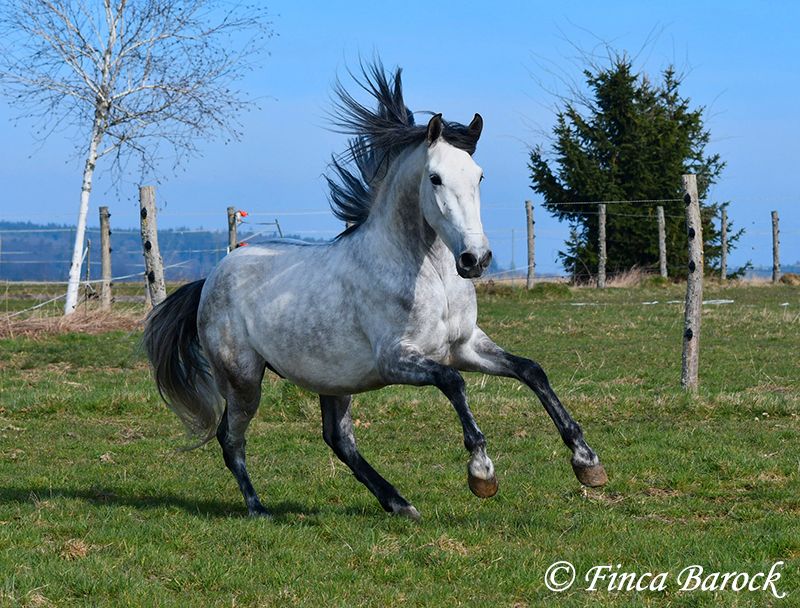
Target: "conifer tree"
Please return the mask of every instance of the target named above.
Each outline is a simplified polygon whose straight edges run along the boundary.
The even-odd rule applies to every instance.
[[[596,274],[598,262],[598,205],[582,203],[588,201],[648,201],[681,198],[681,174],[696,173],[701,204],[706,267],[711,269],[720,257],[720,229],[716,220],[721,204],[708,202],[707,197],[711,185],[717,181],[725,165],[718,154],[706,153],[711,133],[704,126],[704,107],[693,108],[689,99],[680,94],[681,79],[670,66],[660,74],[660,80],[654,84],[645,74],[635,72],[632,62],[624,55],[613,55],[608,67],[593,65],[583,73],[587,92],[561,101],[553,131],[552,147],[546,151],[541,145],[532,148],[530,159],[532,189],[544,197],[544,207],[558,218],[569,222],[576,230],[577,238],[571,238],[559,256],[566,270],[580,281]],[[647,269],[658,268],[658,249],[656,203],[634,202],[608,205],[606,229],[607,234],[608,270],[610,275],[637,266]],[[685,275],[687,259],[684,204],[679,200],[661,203],[665,208],[668,266],[671,277]],[[729,247],[741,236],[729,227]]]

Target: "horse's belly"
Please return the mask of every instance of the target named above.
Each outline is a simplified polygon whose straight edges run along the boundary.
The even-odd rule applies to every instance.
[[[330,395],[348,395],[375,389],[384,386],[374,362],[374,357],[356,357],[352,352],[334,361],[324,357],[306,356],[301,361],[294,358],[290,361],[277,362],[269,361],[270,365],[282,376],[293,383],[305,389],[319,394]]]
[[[251,344],[280,375],[301,387],[320,394],[341,395],[361,392],[382,386],[372,346],[366,338],[354,327],[340,319],[338,323],[307,313],[304,318],[292,318],[290,322],[276,322],[278,317],[272,317],[272,321],[251,329]]]

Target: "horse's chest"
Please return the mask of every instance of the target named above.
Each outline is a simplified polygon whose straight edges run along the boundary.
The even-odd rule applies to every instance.
[[[470,299],[468,295],[456,294],[460,297],[442,297],[426,302],[415,311],[415,341],[418,347],[430,357],[444,362],[449,358],[452,348],[466,341],[472,334],[476,320],[474,301]]]

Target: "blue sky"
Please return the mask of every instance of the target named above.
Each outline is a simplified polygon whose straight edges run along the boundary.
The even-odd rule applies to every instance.
[[[568,78],[581,78],[574,45],[590,51],[602,40],[638,56],[638,66],[653,74],[672,62],[688,73],[681,91],[707,110],[706,124],[713,134],[709,150],[720,153],[728,165],[711,198],[731,201],[730,217],[747,231],[731,260],[733,267],[750,259],[757,265],[771,264],[769,211],[777,208],[781,217],[783,262],[800,261],[800,209],[796,166],[800,157],[800,121],[797,108],[800,97],[800,4],[792,2],[739,2],[720,2],[440,2],[269,2],[277,35],[270,43],[270,55],[243,85],[261,99],[260,108],[241,117],[246,130],[242,141],[225,146],[220,141],[202,144],[203,158],[193,159],[179,175],[167,174],[159,188],[162,227],[186,226],[225,227],[225,208],[230,204],[252,212],[277,213],[284,230],[330,237],[340,226],[329,214],[323,175],[331,153],[343,149],[345,138],[326,129],[332,81],[362,56],[379,53],[387,66],[403,66],[407,104],[414,110],[440,111],[451,120],[468,121],[474,112],[481,112],[486,124],[476,157],[487,175],[483,186],[484,224],[501,265],[511,263],[512,227],[516,238],[516,264],[524,264],[524,199],[539,200],[529,188],[527,151],[553,123],[553,97],[546,89],[559,86],[544,66]],[[73,223],[77,214],[81,164],[72,154],[72,142],[56,134],[41,149],[33,143],[29,124],[11,125],[12,110],[0,104],[0,179],[5,186],[0,218]],[[109,204],[116,228],[137,226],[136,175],[118,191],[111,186],[101,161],[89,222],[95,225],[98,205]],[[537,270],[557,273],[556,253],[568,230],[537,207]]]

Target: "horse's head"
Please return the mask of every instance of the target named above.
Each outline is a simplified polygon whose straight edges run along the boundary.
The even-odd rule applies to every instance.
[[[441,114],[436,114],[430,121],[427,128],[427,163],[422,175],[420,190],[421,206],[425,219],[447,246],[454,256],[458,274],[464,278],[475,278],[481,276],[491,262],[492,254],[480,219],[480,182],[483,177],[482,169],[475,162],[470,153],[448,142],[442,135],[444,127]],[[467,147],[473,150],[481,133],[483,121],[477,113],[464,133],[458,135],[468,143]]]

